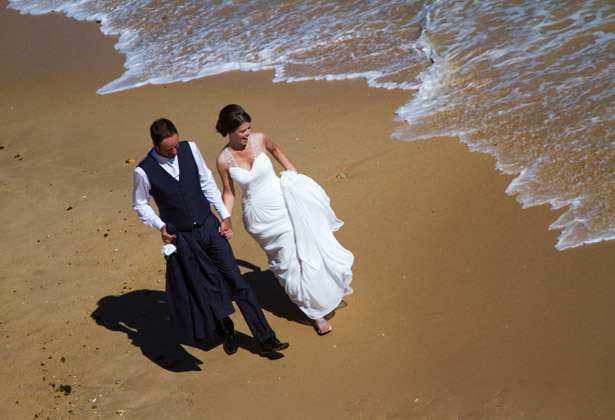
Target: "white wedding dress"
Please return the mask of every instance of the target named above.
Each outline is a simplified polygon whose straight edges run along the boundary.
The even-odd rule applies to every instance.
[[[335,215],[329,204],[330,200],[323,189],[310,178],[292,171],[281,172],[281,179],[276,176],[270,159],[250,136],[255,158],[251,171],[237,166],[229,149],[224,149],[229,163],[229,172],[231,177],[242,189],[243,222],[246,229],[259,244],[267,254],[270,268],[276,276],[290,298],[310,319],[318,319],[333,311],[340,303],[343,297],[351,293],[353,254],[342,247],[332,234],[344,224]]]

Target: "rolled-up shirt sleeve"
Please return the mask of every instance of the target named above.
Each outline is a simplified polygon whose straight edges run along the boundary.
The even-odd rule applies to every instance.
[[[161,230],[165,224],[162,220],[156,213],[150,205],[150,184],[149,179],[144,171],[138,166],[133,173],[133,201],[132,206],[144,224]]]
[[[207,166],[197,145],[193,142],[189,142],[196,163],[199,171],[201,188],[206,198],[214,207],[222,220],[230,217],[230,213],[222,201],[221,193],[217,186],[213,175],[211,171]]]

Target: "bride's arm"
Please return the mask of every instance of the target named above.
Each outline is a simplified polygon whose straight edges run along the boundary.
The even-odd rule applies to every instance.
[[[295,171],[296,173],[297,170],[283,150],[269,138],[266,134],[262,133],[255,133],[268,152],[283,166],[285,170]]]
[[[218,155],[216,162],[217,169],[220,175],[222,182],[223,187],[222,196],[222,200],[230,213],[232,213],[233,205],[234,207],[235,195],[234,184],[230,176],[229,169],[229,164],[224,152],[223,152]]]

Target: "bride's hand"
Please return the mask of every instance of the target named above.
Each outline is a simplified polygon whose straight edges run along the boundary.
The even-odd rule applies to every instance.
[[[219,233],[227,239],[227,240],[231,238],[232,234],[232,226],[230,218],[225,218],[227,219],[222,220],[219,228]]]

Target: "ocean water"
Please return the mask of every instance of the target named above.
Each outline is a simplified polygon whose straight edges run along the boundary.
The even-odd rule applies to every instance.
[[[542,204],[566,210],[549,228],[562,230],[555,247],[559,250],[615,238],[615,76],[615,0],[408,0],[404,1],[384,0],[234,0],[10,0],[9,7],[31,14],[61,12],[74,19],[99,21],[102,33],[120,35],[116,48],[126,56],[125,74],[97,90],[101,95],[144,85],[184,81],[234,70],[274,70],[276,83],[316,79],[364,78],[371,87],[415,91],[411,101],[398,107],[396,118],[405,123],[393,135],[400,140],[410,141],[441,135],[456,136],[471,149],[494,155],[499,170],[515,176],[507,190],[525,207]]]

